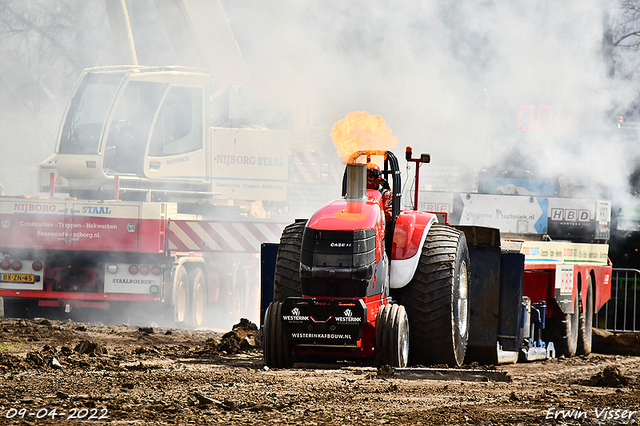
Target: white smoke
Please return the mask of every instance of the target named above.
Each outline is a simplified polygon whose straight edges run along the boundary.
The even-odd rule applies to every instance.
[[[618,136],[608,120],[637,97],[639,81],[634,53],[615,50],[617,77],[609,77],[609,65],[603,53],[603,35],[608,25],[621,26],[629,20],[616,3],[599,0],[524,3],[502,0],[474,2],[455,2],[440,0],[426,2],[352,1],[348,2],[276,0],[265,2],[254,0],[221,0],[252,77],[252,90],[267,107],[291,110],[295,119],[327,129],[327,139],[332,125],[352,111],[363,111],[382,116],[400,142],[397,155],[404,145],[411,145],[416,153],[432,153],[432,167],[455,165],[470,172],[496,164],[516,147],[543,174],[587,174],[589,179],[623,191],[634,160],[631,150],[638,137]],[[33,176],[36,165],[54,151],[55,132],[73,83],[81,68],[108,64],[116,56],[108,48],[109,31],[104,4],[100,1],[81,2],[69,0],[69,4],[78,5],[70,22],[77,31],[65,33],[65,46],[76,46],[68,51],[43,44],[46,49],[31,48],[15,35],[3,39],[4,53],[10,45],[15,57],[4,56],[3,67],[4,102],[7,108],[3,114],[5,163],[0,177],[8,193],[23,193],[25,185],[15,188],[11,181],[16,176]],[[176,60],[152,0],[127,1],[141,63],[151,66]],[[32,117],[19,121],[11,117],[24,108],[15,100],[15,94],[29,96],[12,76],[24,76],[46,66],[48,79],[64,70],[64,90],[60,83],[44,82],[51,90],[58,88],[53,101],[55,111],[40,119],[45,125],[24,126],[23,122],[38,123]],[[570,130],[564,131],[537,130],[545,127],[552,107],[554,119],[571,110]],[[77,71],[47,64],[34,66],[35,60],[45,54],[69,61]],[[18,8],[23,2],[6,2],[18,16],[33,16],[37,6]],[[22,172],[9,167],[27,155],[30,169]],[[23,141],[38,139],[36,147]],[[27,134],[35,129],[42,129],[38,135]],[[530,111],[534,121],[527,122]]]
[[[224,1],[225,9],[253,76],[254,89],[271,102],[309,107],[315,125],[330,127],[350,111],[365,110],[384,118],[402,145],[411,145],[415,152],[431,152],[433,165],[462,164],[470,170],[493,165],[516,147],[543,175],[586,175],[591,184],[600,183],[615,189],[624,189],[629,170],[628,146],[621,142],[609,121],[619,105],[627,104],[636,93],[628,82],[611,79],[603,53],[604,25],[616,17],[617,8],[602,0],[527,3],[507,1],[459,2],[442,1],[420,2],[355,1],[343,2],[276,0],[268,2],[250,1]]]

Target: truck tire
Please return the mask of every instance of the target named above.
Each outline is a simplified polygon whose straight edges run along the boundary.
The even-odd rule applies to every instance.
[[[558,356],[572,357],[576,355],[578,343],[579,325],[579,305],[578,307],[577,297],[573,300],[574,310],[574,314],[564,314],[560,317],[547,319],[544,331],[544,340],[553,342],[556,352]]]
[[[191,291],[191,301],[190,308],[187,313],[187,319],[186,324],[190,327],[201,327],[205,321],[206,317],[207,303],[208,299],[207,292],[207,288],[204,274],[201,268],[194,268],[188,275],[189,288]]]
[[[299,220],[289,225],[284,229],[280,239],[280,244],[277,252],[274,281],[274,301],[283,301],[288,297],[298,297],[302,296],[302,290],[299,272],[301,246],[303,232],[308,220]]]
[[[294,362],[294,358],[289,341],[286,337],[282,326],[281,313],[282,301],[275,301],[270,303],[265,313],[265,317],[263,333],[263,354],[265,365],[271,368],[287,368],[292,366]]]
[[[386,365],[403,368],[407,366],[409,355],[409,323],[407,314],[403,306],[395,304],[387,304],[380,309],[376,323],[376,365],[379,367]]]
[[[236,320],[238,320],[242,317],[247,317],[249,313],[249,296],[251,292],[248,286],[252,285],[245,263],[239,261],[234,264],[232,273],[229,297],[229,308],[228,308],[230,316]]]
[[[593,285],[591,276],[588,275],[586,293],[586,306],[583,307],[581,302],[582,298],[580,298],[580,308],[581,306],[579,321],[578,338],[577,355],[590,355],[592,348],[592,337],[594,308]]]
[[[416,272],[409,284],[400,290],[399,297],[408,314],[410,329],[410,361],[412,365],[446,364],[450,366],[458,366],[463,363],[469,335],[468,271],[469,253],[464,233],[447,225],[433,224],[429,230],[423,246]]]
[[[174,279],[173,291],[174,291],[173,303],[174,321],[177,326],[185,326],[189,315],[190,297],[188,275],[184,266],[179,266],[176,271]]]

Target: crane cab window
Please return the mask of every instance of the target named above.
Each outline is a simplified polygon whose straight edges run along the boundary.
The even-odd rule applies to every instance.
[[[107,74],[90,74],[85,77],[72,99],[64,124],[60,140],[59,153],[64,154],[97,154],[99,149],[101,133],[115,95],[123,77],[122,73],[111,73]]]
[[[106,147],[108,151],[105,155],[105,169],[112,173],[143,175],[143,167],[152,124],[167,85],[149,82],[130,81],[119,99],[111,121]]]
[[[203,147],[203,97],[202,90],[197,88],[172,87],[167,94],[158,114],[150,141],[149,156],[156,157],[179,155],[195,151]]]

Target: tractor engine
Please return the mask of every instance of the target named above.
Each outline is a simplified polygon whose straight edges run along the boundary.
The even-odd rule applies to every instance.
[[[303,295],[321,297],[365,297],[373,279],[376,263],[376,237],[374,229],[368,229],[349,231],[335,231],[306,228],[303,235],[301,255],[300,274]]]

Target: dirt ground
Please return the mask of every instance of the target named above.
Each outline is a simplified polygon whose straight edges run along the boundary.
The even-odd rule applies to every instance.
[[[390,370],[378,371],[372,366],[344,363],[336,365],[300,364],[289,370],[270,370],[263,365],[257,326],[249,322],[239,323],[228,333],[119,325],[99,325],[37,318],[32,320],[0,318],[0,424],[123,424],[213,424],[354,425],[407,424],[531,425],[548,424],[563,425],[640,424],[640,357],[596,354],[584,357],[496,367],[509,375],[510,381],[473,381],[400,378]]]

